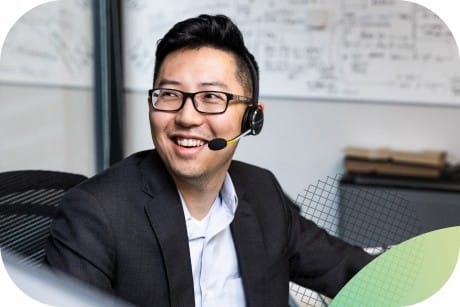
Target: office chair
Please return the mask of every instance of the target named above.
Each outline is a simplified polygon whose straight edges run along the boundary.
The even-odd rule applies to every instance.
[[[45,254],[44,248],[49,231],[49,227],[61,198],[65,191],[88,178],[82,175],[54,171],[32,170],[20,170],[0,173],[0,248],[13,253],[21,257],[23,263],[33,266],[42,266]]]

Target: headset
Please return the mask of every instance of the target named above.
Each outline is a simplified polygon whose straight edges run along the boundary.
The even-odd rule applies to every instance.
[[[250,135],[258,135],[261,131],[263,127],[264,117],[262,109],[258,104],[259,98],[259,78],[255,62],[247,50],[245,53],[245,58],[249,68],[251,74],[251,78],[253,89],[252,99],[253,101],[253,105],[247,107],[243,116],[242,121],[242,125],[241,132],[243,133],[250,129]]]

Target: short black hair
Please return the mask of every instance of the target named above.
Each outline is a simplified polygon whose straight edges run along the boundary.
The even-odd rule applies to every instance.
[[[229,52],[235,56],[237,67],[237,76],[240,80],[245,90],[249,95],[256,96],[258,91],[259,72],[257,63],[254,57],[248,50],[245,45],[242,33],[231,19],[224,15],[209,15],[203,14],[196,17],[187,19],[174,25],[157,44],[153,81],[154,85],[158,76],[159,70],[166,56],[175,51],[182,49],[197,49],[203,47],[210,47]],[[257,103],[258,97],[254,97]]]

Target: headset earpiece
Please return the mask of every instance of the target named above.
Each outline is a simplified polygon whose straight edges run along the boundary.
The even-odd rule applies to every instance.
[[[262,109],[260,106],[251,106],[246,109],[246,110],[243,116],[242,125],[242,132],[249,130],[251,131],[250,134],[255,135],[259,134],[261,131],[263,127],[264,117]]]
[[[262,106],[261,108],[258,104],[259,94],[259,78],[258,74],[257,65],[252,55],[247,51],[245,55],[246,59],[251,75],[251,79],[253,87],[253,94],[252,96],[254,105],[247,107],[243,116],[242,123],[242,133],[250,129],[250,134],[255,135],[259,134],[263,127],[264,118]]]

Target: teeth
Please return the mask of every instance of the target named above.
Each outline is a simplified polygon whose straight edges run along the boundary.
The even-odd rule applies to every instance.
[[[184,147],[198,147],[204,145],[205,142],[201,140],[193,139],[182,139],[178,138],[177,140],[177,144]]]

